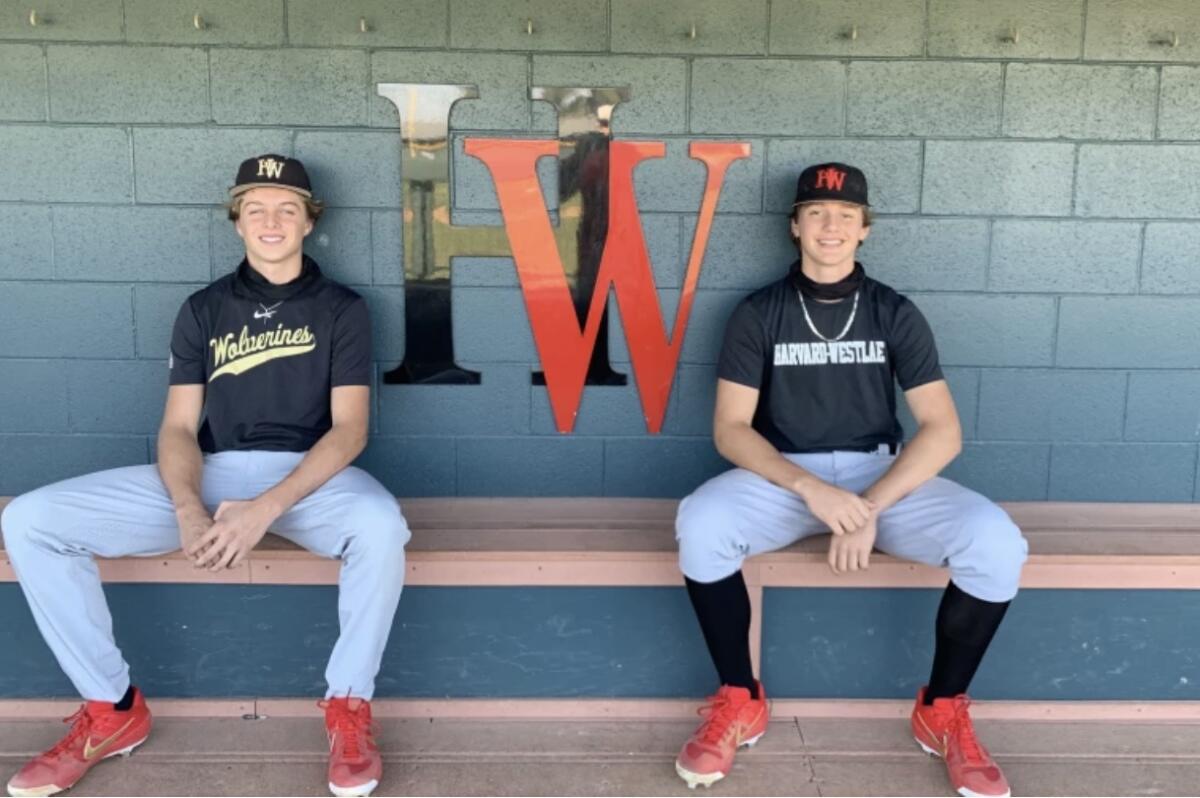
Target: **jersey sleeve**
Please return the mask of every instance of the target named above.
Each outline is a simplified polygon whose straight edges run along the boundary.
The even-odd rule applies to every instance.
[[[755,388],[761,388],[767,361],[768,344],[762,320],[754,305],[748,300],[744,300],[736,308],[728,321],[718,364],[718,378]]]
[[[892,353],[896,378],[902,390],[906,391],[927,383],[944,379],[933,334],[925,317],[911,301],[906,298],[901,301],[896,313],[889,346]]]
[[[348,304],[335,319],[333,330],[331,377],[331,387],[372,384],[372,364],[371,331],[369,314],[365,300],[359,297]]]
[[[206,384],[205,363],[205,335],[189,298],[184,302],[178,313],[173,329],[170,347],[169,369],[170,373],[169,385]]]

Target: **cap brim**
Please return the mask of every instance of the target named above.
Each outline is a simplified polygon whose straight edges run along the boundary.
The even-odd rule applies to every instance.
[[[818,202],[839,202],[860,207],[871,207],[869,203],[860,203],[840,197],[828,196],[829,197],[819,196],[815,196],[793,202],[792,207],[793,209],[798,206],[806,204],[810,204]]]
[[[257,183],[247,183],[234,186],[229,189],[229,197],[233,198],[242,194],[252,189],[261,187],[278,188],[284,189],[298,194],[303,197],[311,199],[312,195],[310,191],[300,188],[272,182],[261,182]]]

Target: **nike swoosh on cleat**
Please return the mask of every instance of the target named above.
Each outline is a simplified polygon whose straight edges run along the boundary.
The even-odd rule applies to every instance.
[[[85,761],[91,761],[106,750],[123,732],[131,726],[135,719],[131,717],[124,725],[113,734],[105,740],[101,741],[99,745],[93,746],[90,738],[86,741],[83,753],[83,757]]]

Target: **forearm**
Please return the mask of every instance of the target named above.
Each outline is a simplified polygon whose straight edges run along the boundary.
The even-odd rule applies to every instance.
[[[778,486],[804,496],[813,485],[822,482],[815,475],[785,458],[770,442],[748,424],[730,423],[719,426],[714,433],[714,440],[719,453],[735,465],[759,475]]]
[[[257,500],[265,502],[271,507],[275,516],[281,515],[350,464],[365,448],[366,432],[347,426],[335,425],[318,440],[292,472],[280,482],[259,496]]]
[[[869,500],[881,511],[893,505],[921,485],[939,474],[961,451],[961,432],[958,424],[955,420],[951,422],[926,424],[921,427],[911,441],[902,448],[901,452],[887,472],[862,495]]]
[[[187,509],[203,508],[200,490],[203,466],[203,456],[194,433],[178,428],[162,428],[159,433],[157,445],[159,473],[177,511]]]

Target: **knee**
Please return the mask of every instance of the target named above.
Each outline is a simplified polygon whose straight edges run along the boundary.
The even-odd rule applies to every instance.
[[[976,569],[985,575],[991,584],[989,592],[998,597],[980,597],[994,601],[1009,600],[1016,594],[1020,579],[1020,574],[1028,553],[1028,545],[1020,530],[1007,514],[997,506],[992,505],[969,514],[966,520],[971,537],[969,551]]]
[[[42,503],[38,498],[36,493],[29,493],[18,497],[8,504],[0,515],[0,529],[3,535],[4,548],[11,558],[19,557],[21,552],[33,541],[38,518],[42,511]]]
[[[728,503],[701,491],[684,499],[678,508],[675,525],[679,551],[679,566],[684,575],[693,581],[712,582],[729,575],[740,566],[736,541],[736,519]],[[734,560],[731,570],[728,564]]]
[[[347,515],[352,533],[351,546],[361,555],[384,562],[403,561],[404,548],[410,537],[410,531],[395,499],[388,495],[371,495],[357,497],[347,509]]]

